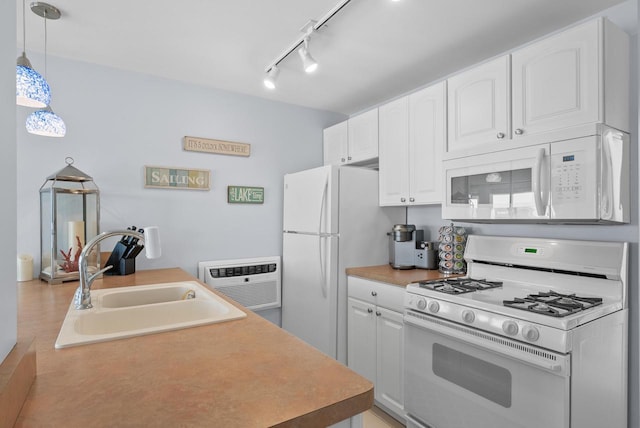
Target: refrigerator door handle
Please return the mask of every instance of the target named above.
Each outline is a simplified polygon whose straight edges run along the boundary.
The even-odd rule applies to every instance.
[[[326,201],[328,188],[329,178],[328,174],[325,178],[320,208],[318,229],[318,234],[322,236],[323,230],[322,226],[325,210]]]
[[[319,234],[318,240],[319,250],[318,255],[319,253],[319,260],[321,275],[321,283],[320,285],[323,297],[327,299],[327,281],[324,264],[323,250],[322,245],[323,241],[326,237]]]

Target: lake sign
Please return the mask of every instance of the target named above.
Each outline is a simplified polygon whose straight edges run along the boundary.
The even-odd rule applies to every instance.
[[[262,187],[231,186],[228,186],[228,203],[243,204],[264,204],[264,188]]]

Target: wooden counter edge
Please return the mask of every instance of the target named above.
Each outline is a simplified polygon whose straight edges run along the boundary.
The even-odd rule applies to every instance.
[[[18,341],[11,351],[0,365],[0,416],[0,428],[8,428],[13,427],[18,417],[36,376],[36,363],[35,338],[23,338]]]
[[[347,276],[353,276],[399,286],[403,287],[410,283],[422,281],[426,281],[447,278],[459,277],[459,274],[447,274],[439,272],[439,270],[413,269],[404,270],[400,269],[394,269],[389,265],[378,265],[376,266],[350,267],[345,270]]]
[[[372,408],[374,401],[374,390],[372,384],[369,390],[342,401],[318,410],[302,415],[291,420],[274,425],[272,428],[312,427],[326,427],[341,422],[364,412]]]

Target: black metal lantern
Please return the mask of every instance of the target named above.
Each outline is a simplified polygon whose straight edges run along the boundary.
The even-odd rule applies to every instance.
[[[40,278],[51,283],[59,283],[79,279],[78,268],[78,259],[83,246],[89,241],[99,234],[99,190],[91,177],[74,167],[72,158],[68,157],[65,160],[68,165],[56,173],[49,176],[40,189],[40,207],[41,265]],[[89,271],[97,271],[99,267],[99,248],[89,256],[88,263]]]

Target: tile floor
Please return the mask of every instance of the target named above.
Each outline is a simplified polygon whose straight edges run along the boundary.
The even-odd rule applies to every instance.
[[[403,425],[384,412],[378,408],[374,406],[373,408],[365,412],[363,416],[363,428],[404,428],[404,425]]]

